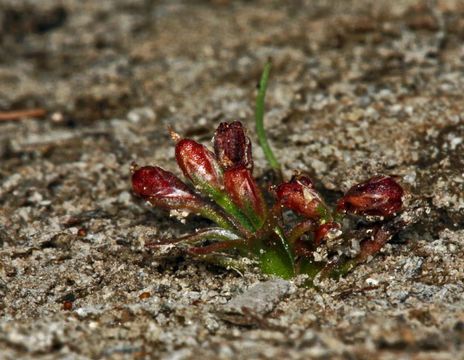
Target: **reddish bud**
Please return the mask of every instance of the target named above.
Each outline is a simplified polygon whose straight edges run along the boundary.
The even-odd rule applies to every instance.
[[[336,229],[340,229],[341,225],[340,223],[336,222],[328,222],[323,224],[318,227],[315,233],[314,240],[314,244],[316,247],[321,243],[331,230]]]
[[[205,183],[217,190],[223,188],[223,175],[222,170],[213,153],[204,146],[190,139],[183,139],[178,142],[175,151],[178,164],[185,176],[191,180],[196,185],[203,189]]]
[[[213,140],[215,153],[217,158],[225,170],[235,165],[242,165],[252,172],[253,164],[250,139],[246,135],[245,131],[242,125],[238,120],[233,122],[229,123],[224,122],[220,124],[215,133]]]
[[[318,211],[318,206],[322,204],[322,201],[319,194],[315,188],[314,184],[309,177],[299,175],[295,175],[289,182],[283,183],[273,189],[277,198],[282,205],[308,218],[318,218],[320,215]]]
[[[260,226],[266,215],[266,207],[263,195],[258,185],[252,176],[250,171],[242,165],[236,165],[225,172],[225,187],[227,192],[235,203],[253,220],[257,215],[260,221]]]
[[[148,166],[135,170],[132,176],[132,183],[135,194],[149,201],[154,205],[169,209],[182,208],[190,208],[192,204],[202,200],[181,181],[171,173],[158,167]]]
[[[380,175],[352,187],[339,202],[337,206],[337,212],[345,212],[365,216],[391,216],[398,212],[402,207],[402,199],[404,191],[400,185],[391,177]]]

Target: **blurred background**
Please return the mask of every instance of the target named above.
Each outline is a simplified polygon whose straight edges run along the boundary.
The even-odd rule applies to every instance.
[[[290,1],[262,0],[159,1],[141,0],[0,0],[0,358],[36,356],[98,358],[318,358],[451,359],[462,357],[464,332],[463,304],[464,152],[464,2],[460,0],[294,0]],[[379,173],[400,175],[412,194],[411,202],[423,210],[420,221],[405,231],[374,260],[323,291],[299,288],[270,314],[259,314],[250,327],[233,326],[216,315],[218,307],[265,277],[258,274],[238,274],[193,260],[177,250],[147,251],[143,244],[157,237],[179,236],[205,224],[194,215],[181,225],[161,210],[148,208],[131,194],[130,163],[156,164],[178,174],[167,124],[183,135],[207,144],[220,121],[242,120],[249,128],[254,147],[255,175],[265,185],[268,166],[256,142],[253,121],[257,82],[268,56],[273,59],[265,113],[265,127],[286,176],[297,170],[308,173],[328,199],[335,199],[352,185]]]

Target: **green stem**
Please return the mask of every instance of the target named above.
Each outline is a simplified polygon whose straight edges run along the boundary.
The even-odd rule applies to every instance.
[[[226,229],[222,228],[208,228],[199,230],[193,234],[188,235],[184,236],[174,239],[164,240],[160,240],[156,242],[145,244],[145,246],[150,247],[154,247],[162,245],[174,244],[178,243],[187,244],[194,244],[206,240],[217,240],[232,241],[243,240],[238,235],[231,231]]]
[[[267,86],[270,71],[272,63],[271,59],[268,59],[262,74],[259,86],[259,90],[256,105],[256,129],[259,141],[264,153],[270,164],[273,169],[281,176],[281,170],[280,166],[273,153],[268,142],[264,129],[263,121],[264,109],[264,102]]]
[[[236,204],[232,200],[227,193],[217,190],[209,186],[208,192],[211,196],[214,201],[221,207],[231,216],[239,222],[245,229],[247,233],[254,233],[256,229],[255,228],[248,218]]]
[[[253,206],[248,199],[245,199],[245,213],[256,229],[260,229],[263,225],[264,221],[255,211]]]
[[[206,218],[211,220],[221,227],[225,229],[233,231],[237,229],[236,228],[233,223],[231,223],[228,219],[213,208],[214,207],[208,206],[203,206],[205,207],[201,207],[194,209],[196,213],[197,212],[202,216]]]
[[[148,199],[148,202],[153,206],[155,206],[170,210],[176,210],[192,212],[211,220],[223,228],[229,230],[234,231],[241,230],[225,213],[224,215],[222,210],[213,206],[212,204],[204,202],[203,200],[199,198],[192,201],[181,201],[174,199],[161,199],[153,197]]]
[[[202,192],[209,195],[231,218],[235,219],[238,224],[233,224],[241,229],[245,236],[255,232],[255,228],[248,218],[239,207],[235,204],[227,193],[220,189],[214,187],[203,181],[200,177],[194,176],[192,180],[197,187],[199,187]],[[224,227],[215,220],[201,213],[201,215],[211,219],[215,222],[222,227]],[[229,229],[229,226],[224,228]]]
[[[294,255],[284,234],[280,226],[278,225],[277,225],[274,230],[274,231],[277,235],[281,243],[281,244],[285,251],[285,253],[288,258],[292,268],[292,272],[295,273],[295,262]]]
[[[276,275],[285,279],[289,279],[295,276],[295,264],[292,252],[284,238],[280,228],[276,227],[269,238],[264,241],[257,243],[254,250],[260,264],[260,267],[263,273]]]
[[[264,273],[277,275],[285,279],[292,278],[295,274],[295,262],[293,252],[288,243],[282,230],[277,222],[281,211],[280,204],[275,204],[269,211],[265,220],[262,226],[253,236],[249,241],[249,249],[254,253],[260,264],[260,268]]]
[[[192,255],[197,254],[204,254],[221,251],[226,249],[237,248],[243,248],[247,245],[246,240],[241,239],[239,240],[227,240],[214,243],[209,245],[194,247],[187,249],[187,253]]]

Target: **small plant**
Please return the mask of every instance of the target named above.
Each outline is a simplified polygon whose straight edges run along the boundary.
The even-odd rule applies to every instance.
[[[201,229],[192,234],[177,239],[146,244],[150,247],[169,244],[187,244],[187,253],[222,266],[243,270],[246,266],[236,257],[245,257],[255,261],[263,272],[287,279],[299,274],[307,274],[309,279],[329,277],[336,278],[346,273],[356,265],[372,256],[407,224],[398,214],[402,211],[404,190],[392,176],[379,175],[352,187],[339,201],[333,210],[328,206],[310,178],[301,174],[295,174],[290,180],[268,188],[275,199],[274,204],[270,206],[253,176],[253,164],[251,143],[246,131],[240,122],[220,123],[213,138],[214,152],[190,139],[183,139],[171,129],[171,136],[176,142],[175,155],[180,168],[193,187],[189,187],[173,174],[157,166],[132,167],[132,181],[135,194],[143,198],[151,205],[166,209],[179,216],[196,213],[216,223],[217,227]],[[277,177],[282,178],[280,167],[267,141],[263,125],[264,100],[271,64],[268,60],[261,79],[256,108],[256,129],[260,143]],[[292,210],[300,219],[289,223],[281,208]],[[357,220],[353,229],[353,217]]]

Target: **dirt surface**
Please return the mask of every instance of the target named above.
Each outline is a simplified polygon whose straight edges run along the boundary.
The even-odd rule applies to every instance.
[[[0,122],[0,358],[139,359],[464,359],[464,160],[464,6],[462,0],[436,1],[273,1],[25,0],[0,0],[0,112],[44,107],[47,116]],[[370,262],[359,267],[339,282],[325,282],[320,292],[302,287],[302,278],[287,283],[255,272],[241,274],[196,261],[173,247],[147,251],[143,244],[159,237],[179,236],[205,225],[206,221],[192,215],[184,225],[160,210],[151,209],[131,194],[130,163],[157,164],[179,175],[166,125],[172,125],[179,133],[207,143],[220,121],[240,120],[252,127],[256,84],[267,57],[275,59],[267,99],[266,122],[272,144],[287,176],[295,169],[311,174],[320,190],[334,199],[355,183],[378,173],[400,174],[412,193],[412,202],[420,205],[424,214],[417,224],[408,228]],[[255,174],[262,179],[269,168],[258,146],[254,146]],[[230,311],[230,303],[239,304],[262,293],[248,312]]]

